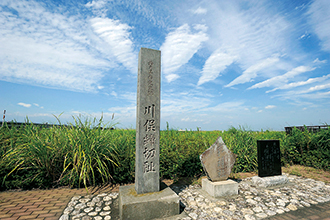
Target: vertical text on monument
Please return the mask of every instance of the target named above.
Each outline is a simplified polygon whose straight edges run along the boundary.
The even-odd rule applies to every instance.
[[[261,177],[273,176],[278,175],[282,175],[281,168],[280,144],[279,140],[258,140],[257,143],[258,165],[258,176]]]
[[[159,140],[160,118],[160,66],[161,64],[160,51],[145,48],[141,48],[139,55],[138,72],[137,104],[136,142],[136,154],[135,177],[135,188],[137,193],[139,194],[159,191]]]

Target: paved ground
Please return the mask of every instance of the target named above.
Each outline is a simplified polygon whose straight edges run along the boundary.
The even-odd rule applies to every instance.
[[[281,215],[277,215],[273,217],[267,219],[276,220],[330,220],[330,202],[326,202],[328,203],[322,203],[315,205],[311,205],[311,207],[303,208],[299,209],[295,211],[292,211],[288,213],[285,213]]]
[[[67,204],[74,195],[86,195],[86,189],[75,189],[61,188],[63,189],[43,190],[36,190],[16,192],[0,192],[0,219],[3,220],[31,219],[58,220],[61,215],[63,211]]]
[[[29,219],[58,220],[67,204],[74,195],[87,195],[86,190],[84,189],[76,189],[60,188],[62,189],[44,190],[36,190],[16,192],[0,192],[0,220],[6,220]],[[270,218],[268,219],[275,220],[330,220],[330,202],[326,203],[322,203],[317,205],[313,205],[308,208],[304,208]],[[110,192],[109,188],[101,191],[97,191],[97,193]],[[91,189],[90,192],[94,192]]]

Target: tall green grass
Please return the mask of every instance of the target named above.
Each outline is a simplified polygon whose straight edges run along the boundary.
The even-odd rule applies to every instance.
[[[160,144],[160,173],[162,178],[166,178],[175,179],[181,176],[192,177],[203,173],[201,164],[199,159],[199,155],[205,151],[216,139],[221,132],[211,132],[189,131],[179,131],[167,128],[165,131],[161,131]]]
[[[24,126],[9,128],[5,126],[0,129],[0,189],[21,188],[25,189],[36,188],[47,188],[68,185],[72,187],[82,187],[93,186],[111,183],[129,183],[134,181],[135,161],[135,130],[118,129],[114,130],[108,129],[115,124],[104,124],[103,119],[77,117],[73,117],[74,123],[64,126],[54,126],[49,128],[37,126],[28,121]],[[199,159],[199,155],[215,142],[218,136],[222,136],[225,144],[238,156],[232,172],[249,172],[257,170],[257,140],[264,139],[279,139],[281,145],[282,165],[291,164],[298,164],[310,166],[321,169],[329,170],[330,152],[330,129],[321,131],[317,133],[304,132],[294,129],[290,135],[277,131],[268,131],[255,132],[242,127],[236,128],[232,127],[226,131],[179,131],[170,129],[168,125],[166,130],[160,132],[160,172],[161,178],[176,179],[180,177],[197,177],[204,174]]]
[[[107,126],[102,123],[102,118],[99,120],[86,118],[84,121],[79,117],[73,117],[74,123],[67,126],[55,126],[48,128],[37,126],[28,121],[25,125],[18,128],[13,127],[9,130],[8,126],[1,128],[0,153],[0,164],[1,172],[0,180],[2,180],[1,188],[30,187],[40,187],[47,188],[52,186],[67,185],[74,187],[86,186],[111,181],[112,178],[110,170],[119,165],[118,155],[115,148],[111,147],[113,140],[109,139],[111,131]]]

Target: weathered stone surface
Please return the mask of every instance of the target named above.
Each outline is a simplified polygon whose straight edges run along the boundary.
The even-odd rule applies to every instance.
[[[160,85],[161,51],[144,48],[141,48],[139,55],[138,70],[137,102],[136,134],[136,154],[135,177],[135,188],[137,193],[140,194],[160,191],[159,176],[159,147],[160,115]]]
[[[235,162],[236,158],[237,155],[233,154],[227,147],[220,136],[218,138],[215,143],[202,154],[200,155],[200,159],[204,170],[209,180],[213,181],[220,181],[227,180],[231,172]]]

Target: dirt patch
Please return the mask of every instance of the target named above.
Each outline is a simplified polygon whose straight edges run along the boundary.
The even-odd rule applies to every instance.
[[[330,172],[318,169],[313,168],[311,167],[307,167],[299,165],[292,165],[294,166],[282,167],[282,172],[284,172],[289,174],[303,177],[313,179],[320,181],[322,181],[326,183],[330,183]]]
[[[301,176],[301,177],[314,179],[320,181],[322,181],[326,183],[330,183],[330,172],[309,167],[307,167],[299,165],[294,165],[292,166],[282,167],[282,173],[286,173],[292,175]],[[163,180],[166,184],[170,186],[171,184],[176,185],[184,185],[197,184],[201,185],[201,182],[202,178],[207,178],[204,176],[197,178],[182,177],[174,181],[172,180]],[[258,175],[258,173],[254,172],[244,172],[239,173],[232,173],[228,178],[236,180],[240,180]]]

